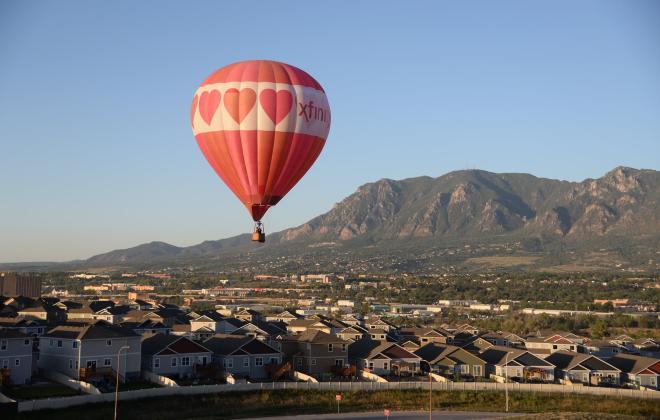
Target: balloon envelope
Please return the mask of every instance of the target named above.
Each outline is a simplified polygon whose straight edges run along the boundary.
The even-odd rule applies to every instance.
[[[191,124],[198,145],[209,163],[224,182],[244,204],[255,221],[260,220],[268,209],[279,202],[302,177],[316,160],[324,146],[330,127],[330,111],[327,98],[320,84],[304,71],[290,65],[273,61],[257,60],[234,63],[220,69],[210,75],[199,87],[194,96],[191,111]]]

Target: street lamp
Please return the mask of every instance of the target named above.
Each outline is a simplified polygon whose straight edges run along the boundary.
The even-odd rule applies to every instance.
[[[508,357],[512,352],[507,350],[505,358],[505,412],[507,412],[508,414],[509,409],[508,388]]]
[[[115,400],[114,405],[114,420],[117,420],[118,404],[119,381],[120,363],[120,354],[122,350],[127,350],[131,348],[128,346],[123,346],[121,347],[120,347],[117,353],[116,377],[116,379]]]

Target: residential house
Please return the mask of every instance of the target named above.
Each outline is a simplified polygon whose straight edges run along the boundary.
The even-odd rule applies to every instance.
[[[379,317],[373,317],[365,320],[364,325],[365,329],[370,330],[384,330],[388,332],[398,329],[392,324]]]
[[[480,353],[479,357],[487,362],[487,373],[509,378],[511,380],[523,382],[553,382],[555,366],[526,350],[499,346],[492,346]]]
[[[235,313],[234,316],[236,318],[248,322],[259,322],[264,320],[261,313],[252,309],[245,309]]]
[[[177,378],[188,378],[197,376],[199,367],[207,367],[212,361],[213,353],[205,346],[182,336],[156,334],[142,340],[142,366],[146,369],[151,371],[159,375]]]
[[[292,321],[301,318],[301,316],[297,314],[287,310],[284,311],[279,313],[275,315],[268,316],[266,317],[266,321],[278,321],[287,324]]]
[[[548,355],[554,352],[562,350],[576,352],[585,353],[586,351],[582,343],[582,339],[574,334],[566,334],[556,333],[546,337],[528,337],[525,341],[525,347],[528,351],[537,355]]]
[[[0,320],[0,329],[16,330],[33,337],[38,337],[45,333],[49,327],[48,321],[37,319],[27,319],[23,317],[2,317]]]
[[[398,336],[400,342],[411,340],[418,343],[422,346],[431,343],[439,343],[443,344],[447,343],[452,344],[452,339],[450,333],[439,328],[433,328],[427,327],[423,328],[417,327],[410,327],[406,328],[402,328],[398,330]]]
[[[629,354],[619,354],[607,360],[607,362],[618,369],[622,372],[622,382],[632,385],[656,390],[660,390],[659,384],[660,382],[660,361],[659,359]]]
[[[627,349],[619,344],[617,344],[608,340],[595,339],[587,341],[584,345],[586,353],[594,355],[601,358],[610,358],[615,356],[621,353],[626,353]]]
[[[124,347],[128,347],[122,351],[120,361],[120,375],[127,380],[139,377],[141,368],[141,336],[130,330],[117,325],[108,324],[102,320],[94,323],[75,325],[63,325],[57,326],[46,333],[39,338],[39,347],[40,351],[38,365],[40,369],[57,371],[75,379],[84,379],[96,376],[111,376],[117,367],[117,353]]]
[[[332,326],[328,324],[323,320],[316,318],[309,318],[299,319],[290,321],[287,326],[287,331],[291,334],[303,333],[309,330],[317,330],[322,331],[330,335],[332,331]]]
[[[316,329],[310,329],[302,333],[278,337],[281,349],[287,359],[291,361],[295,370],[317,377],[330,374],[334,366],[341,367],[348,365],[348,356],[347,347],[350,342],[320,330]]]
[[[142,321],[130,321],[122,322],[120,325],[125,328],[129,329],[140,335],[145,336],[156,334],[164,334],[166,335],[170,333],[171,328],[166,326],[160,322],[147,319]]]
[[[222,367],[225,372],[230,373],[235,377],[253,379],[264,379],[268,378],[267,365],[271,363],[278,364],[282,363],[283,356],[280,351],[268,345],[257,338],[243,335],[216,334],[202,344],[213,352],[213,360],[217,365]]]
[[[378,375],[392,375],[415,374],[420,371],[420,362],[423,360],[418,356],[395,343],[382,340],[374,340],[367,338],[349,344],[348,349],[348,358],[350,363],[355,365],[360,369],[365,369]]]
[[[365,337],[369,337],[371,336],[368,331],[361,327],[357,325],[353,325],[345,328],[341,330],[334,335],[345,340],[357,341]]]
[[[32,374],[33,342],[33,338],[17,330],[11,329],[0,329],[0,385],[21,384],[25,384],[30,382]]]
[[[550,355],[544,359],[555,366],[555,376],[560,379],[566,380],[572,383],[578,383],[596,386],[618,386],[620,383],[620,377],[621,371],[609,363],[598,357],[593,355],[560,350]]]
[[[431,371],[449,376],[453,376],[458,375],[464,378],[483,378],[486,374],[486,362],[478,356],[460,347],[447,344],[437,343],[428,343],[415,351],[414,353],[427,363]]]

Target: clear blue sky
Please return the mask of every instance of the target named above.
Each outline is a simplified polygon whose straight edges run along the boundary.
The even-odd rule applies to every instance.
[[[0,4],[0,261],[68,260],[159,239],[180,246],[247,232],[253,227],[246,211],[210,169],[194,142],[188,120],[191,97],[198,83],[213,70],[237,60],[261,58],[284,61],[305,69],[326,88],[333,112],[333,124],[327,146],[311,171],[264,220],[269,232],[300,224],[325,211],[364,183],[386,177],[396,179],[423,175],[438,176],[455,169],[476,168],[499,172],[528,172],[539,176],[575,180],[600,176],[617,165],[660,169],[660,1],[433,1],[255,2],[231,1],[32,1],[4,0]]]

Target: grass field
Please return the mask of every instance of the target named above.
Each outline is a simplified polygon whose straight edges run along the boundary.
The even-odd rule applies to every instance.
[[[8,397],[17,400],[24,400],[59,397],[66,396],[79,395],[79,392],[60,384],[49,384],[51,385],[37,386],[30,386],[14,387],[7,389],[3,389],[1,392]]]
[[[478,257],[468,258],[465,263],[472,264],[487,265],[491,266],[500,267],[510,267],[524,265],[531,265],[535,263],[541,257],[531,256],[488,256],[484,257]]]
[[[324,413],[331,413],[337,410],[334,391],[308,391],[284,390],[238,393],[230,393],[190,396],[157,398],[120,402],[119,417],[123,419],[214,419]],[[606,398],[582,395],[567,395],[531,393],[510,393],[510,411],[521,413],[542,413],[581,412],[584,419],[599,418],[599,413],[612,415],[604,418],[617,418],[617,415],[635,418],[660,418],[660,405],[657,400],[644,400],[624,398]],[[421,390],[401,390],[403,391],[355,392],[343,392],[340,408],[344,412],[367,411],[379,411],[385,408],[398,411],[428,410],[428,393]],[[504,393],[490,392],[439,392],[433,394],[434,410],[487,411],[504,411]],[[112,418],[112,403],[104,403],[58,410],[47,410],[20,414],[17,419],[36,419],[47,418],[51,420],[65,419],[90,420],[101,418]],[[553,417],[542,417],[546,420],[550,418],[562,418],[560,413]]]

